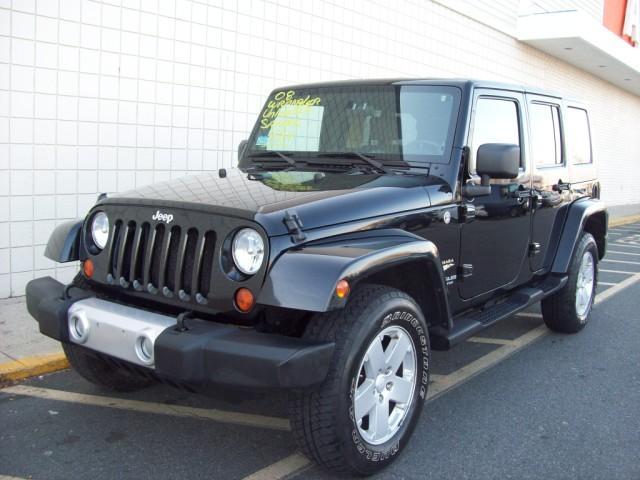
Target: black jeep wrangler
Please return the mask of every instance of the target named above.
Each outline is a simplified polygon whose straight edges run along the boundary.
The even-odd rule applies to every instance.
[[[250,136],[239,148],[239,168],[183,178],[112,196],[101,196],[86,218],[59,226],[50,239],[45,255],[58,262],[82,261],[81,273],[66,287],[50,277],[33,280],[27,287],[27,305],[44,334],[61,341],[71,365],[90,382],[117,390],[132,390],[158,380],[203,393],[220,388],[289,389],[293,435],[302,451],[326,469],[372,475],[392,462],[407,443],[422,410],[429,384],[430,348],[445,349],[541,300],[544,322],[554,331],[573,333],[585,327],[595,297],[598,261],[606,254],[607,218],[594,165],[587,109],[562,97],[516,86],[461,80],[382,80],[301,85],[275,90],[270,96]]]

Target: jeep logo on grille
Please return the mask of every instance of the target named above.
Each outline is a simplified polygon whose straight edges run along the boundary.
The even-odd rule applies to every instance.
[[[152,220],[161,221],[162,221],[168,224],[172,222],[174,217],[172,214],[164,213],[163,213],[159,210],[152,216]]]

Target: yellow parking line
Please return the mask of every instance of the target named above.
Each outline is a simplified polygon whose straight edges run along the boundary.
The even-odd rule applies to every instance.
[[[296,473],[301,473],[303,469],[310,466],[310,462],[307,458],[300,454],[296,453],[285,458],[251,474],[243,478],[243,480],[264,480],[281,479]]]
[[[607,286],[613,286],[618,284],[616,283],[606,282],[598,281],[598,285]]]
[[[483,337],[479,337],[475,336],[467,339],[467,341],[478,343],[490,344],[503,345],[508,345],[513,344],[513,341],[511,340],[497,338]]]
[[[222,423],[239,425],[286,431],[290,430],[289,421],[284,418],[272,417],[253,414],[220,410],[159,403],[85,394],[21,385],[16,385],[4,388],[0,392],[66,402],[147,413],[206,419]]]
[[[497,349],[464,366],[450,374],[442,376],[429,387],[427,398],[431,400],[454,388],[478,374],[503,360],[514,353],[538,339],[547,334],[548,330],[544,324],[533,329],[509,343],[504,345]]]

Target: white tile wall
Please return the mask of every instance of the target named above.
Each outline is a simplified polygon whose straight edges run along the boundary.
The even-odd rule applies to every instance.
[[[42,256],[49,233],[59,222],[85,214],[99,192],[113,192],[198,171],[233,166],[236,144],[246,136],[268,92],[281,84],[363,77],[434,76],[477,77],[533,84],[583,98],[591,106],[602,175],[603,194],[612,204],[640,203],[636,162],[640,136],[629,136],[630,129],[640,121],[640,99],[537,50],[517,42],[511,35],[520,4],[515,0],[483,1],[369,0],[310,0],[305,2],[289,0],[1,0],[0,5],[0,297],[22,294],[28,279],[49,274],[69,281],[78,266],[54,264]],[[602,0],[590,0],[584,5],[596,15]]]

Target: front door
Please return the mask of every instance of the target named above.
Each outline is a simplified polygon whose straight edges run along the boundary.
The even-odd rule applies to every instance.
[[[531,177],[524,143],[526,127],[524,97],[518,92],[480,90],[474,94],[474,106],[469,137],[470,152],[468,166],[469,182],[476,183],[480,181],[475,171],[475,156],[480,145],[487,143],[503,143],[519,145],[521,150],[521,164],[519,176],[510,180],[491,179],[491,195],[463,199],[463,204],[471,204],[475,209],[475,218],[462,226],[459,285],[461,298],[466,299],[517,283],[523,271],[529,275],[529,267],[527,262],[530,234],[530,211]]]

